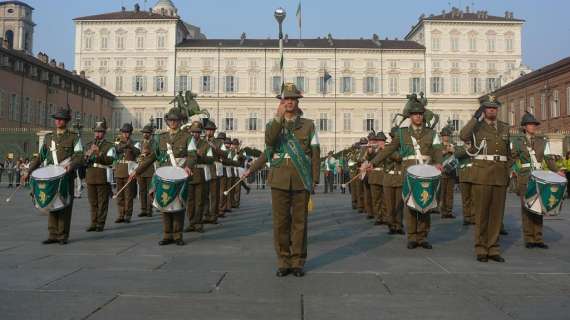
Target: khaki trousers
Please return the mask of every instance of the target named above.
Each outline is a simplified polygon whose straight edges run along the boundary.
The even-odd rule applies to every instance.
[[[413,210],[406,206],[404,206],[404,214],[406,222],[407,235],[408,241],[414,241],[418,243],[422,243],[426,241],[430,230],[431,222],[431,218],[429,213],[423,214],[414,210]]]
[[[477,255],[500,255],[499,237],[504,213],[507,186],[496,186],[473,184],[472,186],[473,206],[476,223],[475,232],[475,250]]]
[[[72,175],[68,174],[69,184],[69,205],[63,209],[58,211],[49,213],[48,220],[48,227],[49,239],[54,240],[68,240],[69,236],[73,205],[74,197],[74,180]]]
[[[403,229],[402,216],[403,203],[402,194],[402,187],[391,187],[383,186],[383,197],[386,208],[388,219],[389,228],[398,231]]]
[[[87,189],[88,199],[90,207],[91,219],[90,227],[104,227],[106,222],[108,210],[109,198],[111,190],[110,184],[106,183],[104,184],[87,184]]]
[[[279,268],[303,268],[307,257],[307,225],[309,193],[304,190],[284,190],[272,188],[273,231],[274,239],[274,245],[277,256]]]
[[[153,177],[138,177],[137,180],[139,188],[139,195],[141,207],[141,213],[143,214],[152,215],[152,203],[153,199],[150,197],[149,193],[150,185]]]
[[[443,175],[441,179],[441,182],[439,196],[439,203],[440,207],[441,215],[448,215],[452,214],[453,208],[454,190],[454,186],[455,182],[454,178],[449,176]]]
[[[462,201],[463,214],[463,218],[465,222],[474,223],[475,221],[472,198],[472,183],[462,182],[460,185]]]
[[[133,203],[135,196],[136,188],[136,184],[133,182],[131,182],[128,187],[126,187],[124,191],[117,195],[117,201],[119,218],[124,218],[129,219],[132,217],[133,209]],[[117,191],[121,190],[125,185],[128,181],[128,178],[116,178],[117,184]]]
[[[201,226],[203,218],[204,213],[205,193],[205,187],[206,183],[201,183],[197,184],[188,184],[188,195],[186,212],[188,219],[190,227],[197,226]]]

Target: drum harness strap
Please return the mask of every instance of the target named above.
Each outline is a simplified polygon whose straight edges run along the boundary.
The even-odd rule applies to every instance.
[[[424,157],[422,156],[420,147],[417,141],[418,140],[414,138],[416,137],[410,136],[412,141],[415,153],[415,157],[418,162],[418,164],[424,164]]]
[[[178,164],[175,158],[173,152],[172,147],[173,146],[169,143],[166,144],[167,148],[167,153],[172,166],[174,167],[178,167]]]
[[[51,143],[51,145],[50,150],[52,154],[52,159],[55,166],[59,165],[59,161],[58,161],[56,145],[55,141],[52,138]]]

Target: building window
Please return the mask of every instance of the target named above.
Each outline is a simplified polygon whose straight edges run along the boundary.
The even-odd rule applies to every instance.
[[[121,68],[125,66],[124,65],[125,60],[123,59],[116,59],[116,66],[117,68]]]
[[[145,36],[141,34],[140,34],[136,36],[136,48],[139,49],[144,49],[145,41]]]
[[[397,69],[398,67],[398,65],[397,60],[390,60],[389,63],[390,68],[393,69]]]
[[[142,118],[143,112],[140,110],[135,110],[134,124],[133,124],[135,128],[140,128],[142,123]]]
[[[513,62],[506,62],[506,67],[507,71],[513,71],[515,68],[515,63]]]
[[[554,118],[561,116],[560,115],[560,109],[559,92],[558,90],[554,90],[552,96],[551,100],[550,98],[551,112],[551,117]]]
[[[431,92],[434,93],[443,93],[444,91],[444,79],[441,77],[432,77],[431,80]]]
[[[513,51],[513,39],[511,38],[506,38],[505,41],[505,45],[506,51]]]
[[[282,81],[280,76],[273,76],[272,79],[272,91],[277,94],[281,93]]]
[[[393,76],[389,78],[389,84],[388,82],[389,87],[388,87],[390,95],[397,95],[398,93],[398,78],[394,76]]]
[[[180,76],[178,76],[176,86],[176,92],[182,91],[186,91],[189,89],[188,82],[188,76],[184,75]]]
[[[154,86],[155,92],[162,92],[166,91],[167,83],[166,77],[164,76],[156,76],[155,79],[155,88]]]
[[[116,76],[115,87],[115,91],[119,92],[123,90],[123,76]]]
[[[500,79],[498,78],[487,78],[487,91],[490,92],[494,91],[500,87]]]
[[[108,35],[107,37],[106,35],[101,37],[101,49],[103,50],[108,49]]]
[[[101,87],[106,87],[107,85],[107,77],[105,76],[101,76],[100,79],[99,83]]]
[[[320,114],[319,123],[319,130],[322,131],[327,131],[329,130],[328,115],[327,113],[322,113]]]
[[[297,76],[295,80],[296,85],[298,90],[302,91],[300,92],[305,92],[305,77],[301,76]]]
[[[459,49],[459,38],[455,37],[452,37],[450,42],[451,50],[454,51],[458,51]]]
[[[516,125],[515,124],[515,117],[514,102],[512,102],[509,111],[509,124],[512,126]]]
[[[319,77],[319,93],[325,94],[328,92],[328,88],[331,82],[331,78],[330,78],[325,81],[325,77],[324,76],[320,76],[322,77]]]
[[[433,37],[432,40],[432,50],[436,51],[440,50],[440,38],[438,37]]]
[[[452,77],[451,80],[451,89],[453,94],[459,94],[460,92],[460,79],[457,77]]]
[[[348,93],[352,92],[352,78],[350,77],[342,77],[341,88],[340,92],[341,91],[343,93]]]
[[[469,50],[472,51],[476,51],[477,49],[477,38],[474,36],[470,36],[469,39]]]
[[[476,94],[480,92],[481,92],[481,82],[479,78],[471,78],[470,81],[470,90],[472,94]]]
[[[250,74],[249,81],[249,87],[250,93],[254,93],[257,92],[258,82],[257,76],[254,74]]]
[[[136,67],[139,68],[143,68],[144,66],[144,60],[142,59],[137,59],[136,62]]]
[[[530,96],[529,99],[529,112],[533,114],[534,116],[535,114],[535,101],[534,96]]]
[[[201,77],[201,91],[204,92],[209,93],[207,92],[212,92],[212,77],[208,75],[206,75]]]
[[[376,122],[374,113],[368,113],[366,114],[365,123],[365,131],[369,131],[376,130]]]
[[[157,36],[157,48],[162,49],[164,49],[166,46],[166,34],[164,33],[159,33]]]
[[[413,64],[413,69],[417,69],[416,70],[421,68],[421,62],[419,61],[414,61]]]
[[[93,44],[94,38],[92,33],[86,33],[85,36],[84,45],[84,49],[87,50],[92,50],[93,46]]]
[[[146,77],[142,76],[136,76],[134,77],[133,86],[134,87],[133,90],[135,92],[143,92],[145,91],[146,83]]]
[[[343,115],[343,130],[346,131],[350,131],[351,129],[351,113],[349,112],[344,112]]]
[[[495,44],[496,42],[494,38],[490,38],[487,40],[488,46],[488,51],[490,52],[494,52],[495,50]]]
[[[458,70],[459,68],[459,62],[457,61],[452,61],[451,66],[452,64],[452,69]]]
[[[165,67],[167,63],[167,59],[165,58],[157,58],[156,60],[156,64],[157,68],[161,68],[161,69],[165,68]]]
[[[124,34],[120,34],[116,36],[116,46],[118,50],[124,50],[125,48],[125,36]]]
[[[225,84],[224,89],[225,87],[225,92],[230,93],[232,93],[236,91],[236,85],[235,87],[236,81],[236,80],[234,76],[230,75],[229,76],[225,76]]]
[[[364,89],[366,93],[375,93],[376,91],[376,78],[374,77],[369,76],[364,78]]]
[[[418,77],[415,77],[410,79],[410,91],[413,93],[418,93],[424,90],[423,87],[423,79]]]
[[[258,117],[257,113],[253,112],[254,113],[250,113],[250,117],[247,120],[247,130],[252,131],[257,131],[258,129]]]
[[[432,69],[439,69],[440,67],[440,61],[432,61]]]
[[[478,63],[476,62],[471,62],[470,65],[470,70],[473,71],[477,71],[478,69]]]
[[[540,98],[541,117],[542,120],[546,120],[547,119],[546,102],[546,95],[543,93]]]
[[[228,112],[228,113],[225,114],[225,118],[223,120],[223,127],[224,131],[230,131],[237,130],[237,128],[235,126],[235,120],[233,117],[233,113]]]

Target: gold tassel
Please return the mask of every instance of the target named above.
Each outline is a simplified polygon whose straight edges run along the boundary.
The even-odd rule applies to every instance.
[[[309,195],[308,208],[308,212],[309,214],[313,212],[314,209],[314,205],[313,201],[312,196]]]

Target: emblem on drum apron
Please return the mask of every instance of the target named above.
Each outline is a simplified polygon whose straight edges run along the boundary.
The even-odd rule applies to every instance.
[[[426,213],[438,206],[436,196],[439,189],[441,173],[435,167],[428,165],[415,165],[408,168],[405,177],[402,192],[403,199],[405,204],[412,209],[422,213]]]
[[[536,214],[543,215],[555,216],[559,214],[563,201],[567,186],[567,179],[553,172],[544,170],[536,170],[531,172],[525,196],[525,205],[528,210]]]

